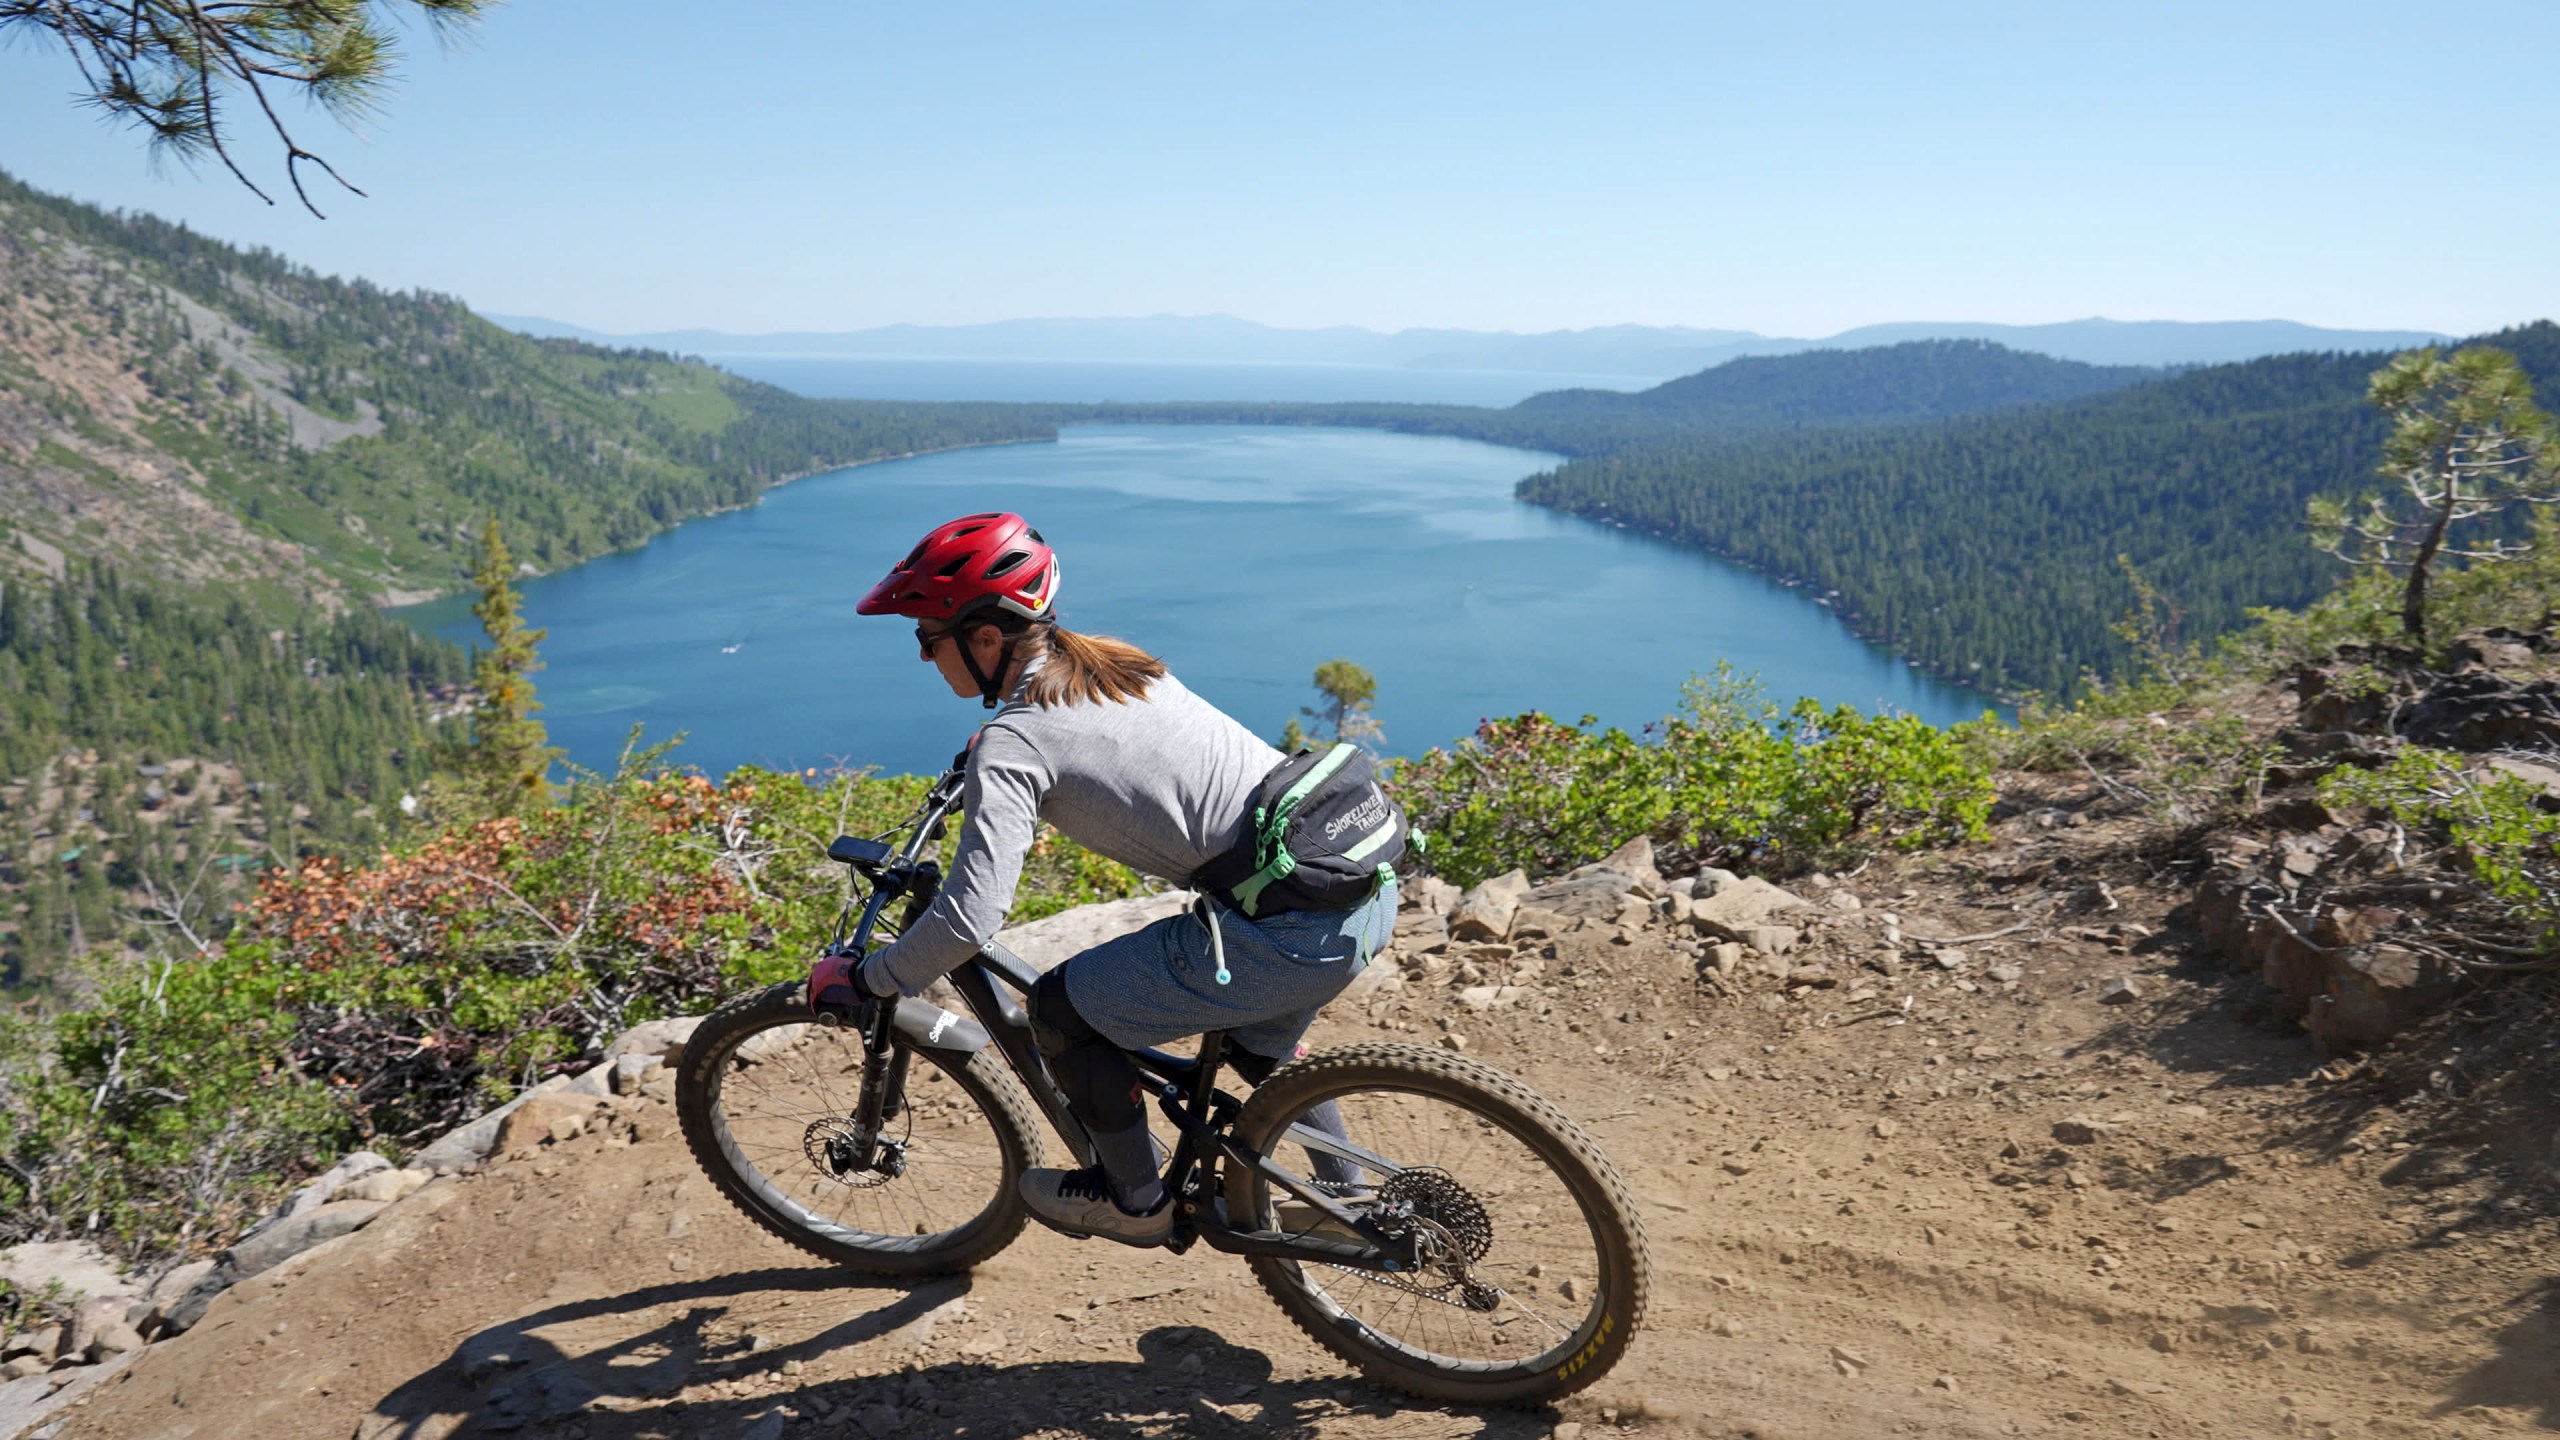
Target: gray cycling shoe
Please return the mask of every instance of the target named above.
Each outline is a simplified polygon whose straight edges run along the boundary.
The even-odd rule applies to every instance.
[[[1073,1237],[1097,1236],[1140,1248],[1161,1246],[1172,1234],[1173,1208],[1169,1200],[1150,1213],[1139,1215],[1122,1210],[1113,1198],[1098,1166],[1072,1171],[1049,1168],[1031,1168],[1021,1176],[1018,1189],[1034,1216],[1050,1227]]]

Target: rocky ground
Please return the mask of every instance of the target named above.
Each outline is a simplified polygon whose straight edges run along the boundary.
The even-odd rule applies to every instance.
[[[1456,939],[1436,916],[1409,915],[1395,978],[1335,1004],[1315,1043],[1395,1036],[1453,1046],[1529,1079],[1598,1135],[1643,1204],[1657,1276],[1645,1331],[1619,1369],[1556,1411],[1469,1413],[1414,1402],[1350,1376],[1286,1324],[1230,1257],[1136,1252],[1037,1231],[968,1279],[896,1286],[810,1262],[749,1226],[695,1172],[676,1133],[666,1072],[552,1095],[473,1174],[369,1183],[363,1227],[223,1289],[186,1333],[130,1354],[33,1430],[40,1437],[429,1437],[497,1431],[544,1437],[1027,1436],[1541,1437],[1706,1436],[2492,1436],[2560,1430],[2560,1310],[2548,1154],[2441,1132],[2423,1089],[2397,1099],[2327,1053],[2196,934],[2193,873],[2147,863],[2128,823],[2081,820],[2085,795],[2015,795],[1994,845],[1793,885],[1804,908],[1775,908],[1746,881],[1704,901],[1612,875],[1457,907]]]

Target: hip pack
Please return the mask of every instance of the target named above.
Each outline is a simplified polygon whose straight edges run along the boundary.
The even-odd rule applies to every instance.
[[[1274,768],[1258,786],[1247,830],[1231,851],[1201,869],[1193,878],[1193,888],[1226,893],[1249,918],[1291,911],[1348,910],[1367,899],[1404,854],[1410,831],[1406,816],[1380,787],[1371,758],[1355,744],[1337,743],[1327,748],[1301,751]]]

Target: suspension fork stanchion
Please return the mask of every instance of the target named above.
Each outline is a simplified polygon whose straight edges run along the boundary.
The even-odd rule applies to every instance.
[[[885,1123],[891,1116],[890,1102],[893,1074],[903,1081],[905,1054],[893,1045],[894,1001],[873,1003],[869,1023],[861,1033],[865,1057],[860,1091],[852,1120],[856,1148],[850,1168],[858,1172],[870,1169],[877,1158],[879,1138]]]

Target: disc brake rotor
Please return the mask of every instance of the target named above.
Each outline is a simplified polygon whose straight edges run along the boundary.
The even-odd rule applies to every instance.
[[[814,1173],[823,1181],[851,1188],[874,1188],[904,1173],[904,1141],[884,1138],[875,1141],[872,1163],[866,1168],[855,1169],[854,1158],[860,1151],[859,1136],[850,1121],[837,1118],[822,1118],[811,1123],[804,1132],[803,1151]]]

